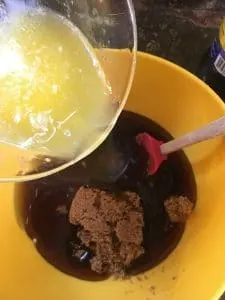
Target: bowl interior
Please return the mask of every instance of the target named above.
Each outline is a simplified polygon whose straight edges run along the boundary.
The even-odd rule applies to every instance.
[[[35,300],[45,300],[77,299],[81,300],[94,299],[102,300],[107,299],[129,300],[144,299],[148,300],[153,299],[159,300],[170,299],[175,300],[204,299],[217,299],[224,287],[225,270],[224,266],[225,260],[224,254],[225,250],[225,220],[224,216],[225,204],[225,191],[224,187],[225,169],[225,138],[216,138],[216,139],[193,146],[186,151],[189,159],[192,163],[197,182],[198,196],[196,208],[188,223],[183,237],[175,251],[163,262],[153,269],[139,276],[124,281],[110,279],[103,282],[88,282],[75,279],[61,273],[45,262],[35,250],[33,243],[29,240],[20,226],[16,217],[14,201],[16,197],[13,184],[0,184],[1,200],[1,212],[0,225],[1,229],[0,266],[0,299]],[[225,107],[219,99],[210,89],[189,73],[178,67],[164,60],[139,52],[135,78],[132,90],[127,103],[127,109],[151,118],[170,132],[173,136],[177,136],[205,124],[210,121],[225,114]],[[125,54],[115,50],[109,53],[121,64]],[[113,74],[112,81],[122,80],[122,72],[117,77]]]

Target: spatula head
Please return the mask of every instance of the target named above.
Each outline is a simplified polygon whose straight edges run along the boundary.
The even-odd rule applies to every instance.
[[[163,143],[163,142],[156,139],[149,134],[147,133],[141,133],[136,136],[136,140],[139,145],[144,147],[144,148],[148,155],[148,173],[151,175],[155,174],[162,163],[164,161],[167,159],[167,156],[162,154],[160,148],[160,147]]]

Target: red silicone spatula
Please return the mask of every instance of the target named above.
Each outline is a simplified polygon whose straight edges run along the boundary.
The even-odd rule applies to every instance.
[[[193,131],[175,139],[165,143],[156,139],[147,133],[141,133],[137,135],[136,140],[139,145],[143,146],[145,150],[149,156],[149,160],[148,173],[152,175],[152,174],[156,173],[161,164],[167,159],[167,155],[171,153],[184,148],[215,137],[220,136],[225,134],[225,117],[216,120],[197,130]]]

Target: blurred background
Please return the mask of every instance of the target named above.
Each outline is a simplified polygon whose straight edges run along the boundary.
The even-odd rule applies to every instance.
[[[189,70],[195,73],[203,56],[212,42],[217,32],[222,19],[225,15],[225,0],[133,0],[137,17],[139,45],[139,50],[145,51],[165,58],[176,63]]]

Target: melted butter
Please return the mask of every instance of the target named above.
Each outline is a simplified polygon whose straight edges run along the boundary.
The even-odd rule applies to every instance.
[[[12,15],[0,26],[0,141],[5,143],[14,145],[19,147],[54,156],[67,156],[77,151],[82,152],[95,141],[109,123],[113,113],[114,107],[111,98],[111,88],[107,82],[103,71],[95,54],[94,50],[79,29],[66,19],[46,9],[35,9]]]

